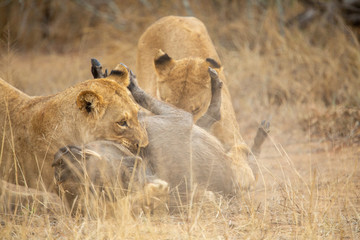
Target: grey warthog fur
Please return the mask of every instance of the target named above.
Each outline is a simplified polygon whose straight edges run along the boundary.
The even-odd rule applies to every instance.
[[[133,97],[138,104],[152,113],[154,115],[142,115],[141,120],[145,127],[148,135],[149,143],[145,148],[140,149],[139,155],[142,159],[141,166],[135,173],[131,164],[125,164],[125,168],[130,168],[138,184],[143,185],[156,179],[160,179],[168,183],[172,192],[170,205],[177,205],[188,202],[194,190],[206,190],[219,193],[225,196],[234,195],[240,188],[238,172],[235,166],[233,166],[231,157],[227,154],[222,145],[217,139],[206,131],[219,117],[220,111],[221,91],[222,84],[215,71],[209,68],[212,86],[212,99],[208,110],[197,123],[201,126],[194,125],[192,115],[185,111],[153,98],[138,87],[135,77],[130,70],[130,83],[128,87]],[[110,144],[103,141],[96,141],[86,146],[82,151],[89,151],[94,152],[101,156],[106,156],[108,163],[125,156],[113,150],[122,147],[114,143]],[[266,138],[269,126],[263,123],[264,128],[260,126],[253,149],[259,154],[261,145]],[[94,77],[103,75],[93,68]],[[118,175],[123,172],[120,169],[120,173],[113,172],[107,176]],[[90,168],[98,168],[93,165],[89,163]],[[69,154],[70,157],[77,154]],[[72,151],[71,146],[68,151]]]

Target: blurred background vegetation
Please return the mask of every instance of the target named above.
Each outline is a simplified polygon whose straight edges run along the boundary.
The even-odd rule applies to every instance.
[[[120,61],[135,69],[135,61],[137,40],[146,28],[152,23],[163,16],[172,15],[195,16],[204,22],[223,62],[230,87],[234,106],[242,129],[255,126],[254,122],[263,117],[270,116],[281,122],[288,120],[288,129],[293,128],[294,120],[301,127],[312,134],[330,139],[344,139],[348,142],[359,142],[360,137],[360,83],[359,79],[360,63],[358,36],[358,25],[360,21],[360,1],[354,0],[252,0],[81,0],[35,0],[31,1],[19,0],[0,0],[0,59],[0,76],[29,94],[43,95],[56,92],[79,81],[90,78],[89,63],[90,57],[97,57],[107,66],[113,66]]]

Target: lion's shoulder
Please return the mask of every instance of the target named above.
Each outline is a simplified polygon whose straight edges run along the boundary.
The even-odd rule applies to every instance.
[[[25,182],[31,187],[36,187],[36,181],[40,173],[47,187],[53,185],[53,178],[51,164],[55,151],[65,145],[80,145],[100,139],[111,140],[123,145],[131,151],[148,144],[146,129],[140,123],[138,119],[139,107],[130,96],[127,89],[129,78],[128,70],[124,67],[113,71],[108,78],[83,81],[54,95],[30,97],[0,79],[0,93],[11,90],[4,99],[0,94],[0,116],[5,116],[0,118],[0,135],[4,137],[2,154],[7,161],[0,162],[0,174],[5,179],[10,179],[13,183],[18,175],[14,170],[12,158],[15,153],[23,172],[23,178],[18,182]],[[43,170],[39,173],[36,162],[40,158],[44,163]]]

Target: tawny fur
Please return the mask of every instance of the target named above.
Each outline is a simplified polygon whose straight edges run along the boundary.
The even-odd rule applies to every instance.
[[[129,78],[127,71],[123,71],[127,74],[119,76],[112,75],[107,79],[100,79],[85,81],[52,96],[40,97],[31,97],[22,92],[0,79],[0,146],[4,147],[0,152],[0,177],[8,182],[49,191],[55,191],[54,174],[52,167],[53,157],[59,148],[68,145],[76,145],[80,146],[88,142],[103,139],[115,141],[131,149],[147,145],[147,134],[145,130],[140,124],[137,117],[139,108],[130,97],[126,88]],[[119,122],[123,125],[126,120],[126,126],[119,126]]]
[[[138,47],[136,67],[139,86],[152,95],[179,108],[183,109],[193,114],[194,122],[196,122],[205,112],[209,105],[211,97],[210,77],[208,73],[208,67],[210,66],[218,72],[220,79],[224,82],[222,90],[221,119],[212,126],[210,132],[220,140],[226,150],[230,152],[234,161],[243,172],[244,179],[243,180],[245,187],[254,181],[254,177],[248,164],[243,157],[243,153],[248,151],[242,139],[231,101],[231,99],[222,67],[218,68],[213,65],[213,61],[206,61],[207,58],[211,58],[221,65],[221,62],[204,24],[196,18],[192,17],[185,17],[169,16],[160,19],[149,27],[143,34],[138,43]],[[163,52],[164,52],[172,59],[169,60]]]
[[[59,197],[54,193],[50,193],[13,184],[0,180],[0,212],[3,213],[27,213],[25,214],[34,213],[38,214],[49,213],[58,214],[62,213],[64,209],[61,201]]]
[[[221,62],[204,24],[199,20],[193,17],[184,17],[170,16],[162,18],[150,26],[143,34],[140,38],[138,45],[136,68],[137,78],[140,86],[146,91],[164,101],[172,104],[189,112],[197,111],[193,114],[195,121],[204,114],[209,104],[211,98],[210,77],[208,73],[209,62],[205,58],[212,58],[221,65]],[[222,93],[221,120],[213,126],[211,131],[225,146],[230,148],[236,143],[242,141],[232,104],[225,77],[222,69],[218,69],[219,77],[224,83]],[[160,49],[174,59],[174,65],[169,73],[157,72],[154,66],[154,61],[159,49]],[[157,92],[164,92],[158,96]]]

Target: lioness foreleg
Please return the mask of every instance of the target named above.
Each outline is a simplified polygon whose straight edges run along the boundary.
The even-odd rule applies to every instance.
[[[134,215],[139,215],[141,210],[146,214],[152,214],[155,209],[159,209],[161,207],[165,207],[167,211],[167,204],[169,197],[169,185],[167,182],[157,178],[153,178],[148,182],[144,186],[143,191],[138,192],[134,195],[130,196],[132,200],[132,205],[131,209],[132,209]]]

